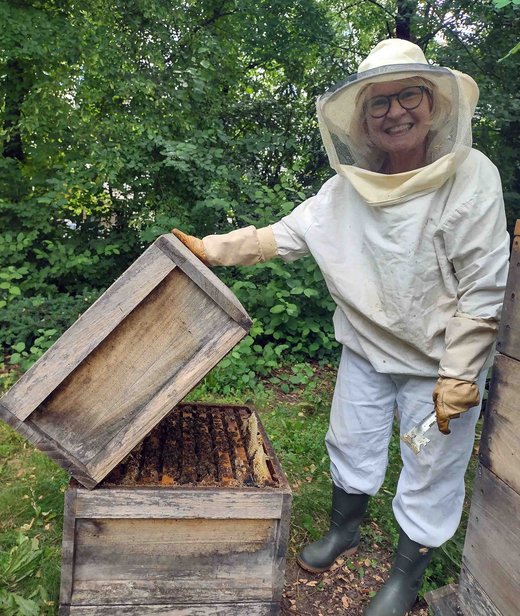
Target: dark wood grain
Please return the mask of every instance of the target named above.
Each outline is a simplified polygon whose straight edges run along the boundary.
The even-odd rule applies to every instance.
[[[518,493],[520,493],[520,362],[499,353],[494,360],[493,375],[486,407],[485,417],[480,446],[480,458],[483,464]]]
[[[492,614],[512,615],[518,613],[518,592],[520,588],[520,496],[500,479],[482,465],[479,465],[474,487],[463,555],[463,571],[469,572],[477,583],[487,599],[486,611],[479,607],[484,602],[477,592],[469,593],[469,583],[464,582],[464,575],[461,576],[461,604],[468,614],[478,616]],[[474,611],[470,611],[472,596],[476,597]]]
[[[424,598],[428,604],[429,609],[432,616],[462,616],[462,613],[459,608],[458,603],[458,586],[454,584],[450,584],[440,588],[426,593]]]
[[[498,610],[477,580],[471,573],[467,565],[463,562],[460,579],[458,600],[460,609],[463,616],[515,616],[519,613],[516,607],[510,612],[502,612]]]
[[[176,605],[138,605],[134,606],[124,605],[96,606],[74,606],[67,611],[62,616],[112,616],[116,615],[121,616],[276,616],[279,612],[279,605],[267,602],[251,602],[235,603],[193,604],[188,606]]]
[[[60,604],[69,605],[71,601],[74,576],[75,531],[76,529],[76,499],[77,489],[72,487],[65,493],[64,508],[64,516],[62,546],[61,579],[60,586]]]

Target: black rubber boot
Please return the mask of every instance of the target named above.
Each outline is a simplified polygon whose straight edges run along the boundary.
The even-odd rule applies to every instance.
[[[404,616],[412,607],[418,595],[424,573],[432,557],[433,549],[412,541],[401,529],[397,552],[394,561],[388,580],[371,602],[368,609],[364,612],[364,616]]]
[[[331,567],[337,558],[344,555],[349,556],[356,552],[360,539],[359,527],[368,504],[369,496],[365,494],[348,494],[340,488],[334,485],[333,487],[331,521],[330,530],[319,540],[305,547],[298,557],[297,562],[303,569],[315,573],[326,571]]]

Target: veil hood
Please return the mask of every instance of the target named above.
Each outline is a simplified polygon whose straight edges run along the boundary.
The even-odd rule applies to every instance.
[[[389,39],[379,43],[358,67],[358,72],[327,90],[317,101],[317,112],[321,135],[332,168],[349,179],[367,202],[374,204],[390,204],[438,188],[453,174],[469,152],[472,145],[471,122],[479,96],[478,86],[471,77],[458,71],[428,63],[421,48],[407,40]],[[364,126],[363,93],[370,84],[400,80],[419,77],[430,85],[434,102],[432,126],[428,135],[427,166],[407,173],[388,175],[379,173],[385,156],[371,144]]]

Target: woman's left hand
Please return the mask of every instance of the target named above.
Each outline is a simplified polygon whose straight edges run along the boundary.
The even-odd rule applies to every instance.
[[[198,258],[206,265],[208,265],[208,261],[203,242],[202,240],[196,237],[186,234],[178,229],[174,228],[171,232],[175,236]]]
[[[480,400],[480,394],[476,383],[452,378],[444,377],[440,376],[433,391],[433,397],[434,405],[438,427],[441,432],[445,434],[450,434],[449,423],[451,419],[458,418],[460,414],[479,404]]]

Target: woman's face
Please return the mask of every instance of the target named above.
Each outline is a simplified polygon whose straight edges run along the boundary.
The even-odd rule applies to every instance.
[[[424,90],[421,102],[416,108],[409,110],[403,108],[395,96],[390,99],[390,106],[387,113],[381,117],[375,118],[371,116],[368,108],[365,113],[365,119],[369,136],[375,147],[390,155],[395,154],[402,155],[408,152],[411,154],[423,148],[431,125],[431,102],[430,95]],[[370,85],[364,102],[370,106],[370,100],[375,106],[382,102],[384,112],[384,98],[382,101],[374,97],[397,95],[404,90],[418,84],[408,81],[395,81]],[[406,98],[402,95],[403,104],[407,105]],[[374,113],[379,116],[380,111]]]

